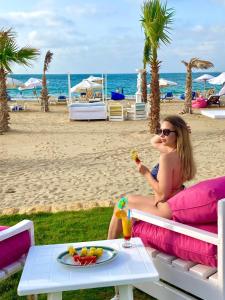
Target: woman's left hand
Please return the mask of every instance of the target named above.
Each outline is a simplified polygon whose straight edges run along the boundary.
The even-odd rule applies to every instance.
[[[137,165],[137,166],[139,173],[140,173],[144,176],[150,172],[148,168],[144,165],[140,163]]]

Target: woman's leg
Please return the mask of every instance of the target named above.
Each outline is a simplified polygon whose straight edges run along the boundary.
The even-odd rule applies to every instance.
[[[164,217],[164,218],[171,219],[172,215],[172,213],[169,206],[167,202],[160,202],[156,205],[155,197],[154,195],[150,196],[134,195],[129,195],[128,198],[128,208],[133,209],[135,209],[150,213],[157,216]]]
[[[107,239],[115,239],[119,237],[119,236],[122,232],[122,228],[121,219],[118,219],[115,215],[115,210],[117,210],[117,204],[114,209],[114,210],[110,223],[108,231],[108,235]]]
[[[128,197],[128,208],[132,209],[136,209],[153,214],[157,216],[163,217],[169,219],[171,219],[172,215],[169,205],[165,202],[161,203],[158,203],[157,207],[155,204],[155,198],[152,194],[152,196],[130,195]],[[113,239],[118,238],[122,231],[122,227],[121,220],[116,217],[114,213],[113,214],[109,227],[108,234],[108,239]],[[116,208],[117,210],[117,207],[115,207],[114,212]]]

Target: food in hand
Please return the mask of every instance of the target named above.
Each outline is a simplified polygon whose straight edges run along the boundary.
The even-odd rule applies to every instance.
[[[140,163],[141,162],[139,158],[137,150],[132,150],[131,153],[131,159],[135,161],[136,163]]]
[[[71,247],[68,248],[68,252],[73,258],[75,262],[81,265],[87,265],[96,263],[97,259],[102,256],[103,252],[103,248],[89,247],[91,248],[84,247],[78,252],[76,249],[71,246]]]

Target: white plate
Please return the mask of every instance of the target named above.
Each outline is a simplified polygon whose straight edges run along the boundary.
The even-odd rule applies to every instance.
[[[72,256],[66,251],[62,252],[57,258],[57,261],[65,265],[70,266],[81,268],[85,268],[90,267],[97,266],[110,262],[116,258],[118,254],[117,250],[114,249],[110,247],[100,246],[96,245],[95,248],[101,248],[103,249],[103,253],[102,256],[97,259],[96,263],[91,264],[87,265],[80,265],[79,263],[75,262]],[[79,247],[75,249],[77,250],[78,254],[79,253],[83,247]],[[88,249],[94,246],[93,245],[91,246],[86,246],[87,250]]]

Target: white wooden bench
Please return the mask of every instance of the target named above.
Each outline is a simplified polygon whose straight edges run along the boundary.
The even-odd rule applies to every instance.
[[[8,228],[0,232],[0,242],[10,238],[22,232],[27,231],[28,231],[30,235],[31,245],[34,245],[35,241],[34,240],[34,229],[33,222],[29,220],[24,220],[20,222],[11,227]],[[2,269],[0,269],[0,281],[1,281],[9,277],[22,269],[25,262],[26,257],[25,255],[22,257],[17,261],[7,266]]]
[[[221,199],[218,204],[218,234],[212,233],[170,220],[159,217],[136,210],[132,210],[132,217],[139,219],[170,230],[217,245],[217,250],[218,268],[214,268],[182,260],[176,257],[162,253],[150,247],[147,248],[149,253],[152,257],[160,276],[161,281],[145,284],[140,284],[135,287],[160,300],[192,300],[196,299],[213,300],[225,300],[225,244],[225,199]]]

